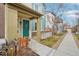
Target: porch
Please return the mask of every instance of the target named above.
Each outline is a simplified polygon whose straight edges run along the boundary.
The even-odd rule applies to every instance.
[[[37,34],[36,32],[37,39],[35,40],[40,41],[40,17],[43,15],[39,13],[40,12],[35,11],[32,9],[28,7],[27,7],[24,5],[20,3],[15,3],[11,4],[13,3],[7,3],[9,4],[5,4],[5,13],[6,17],[5,15],[6,22],[5,20],[6,24],[5,27],[6,25],[5,32],[5,38],[7,39],[11,39],[9,40],[13,39],[12,40],[16,38],[17,39],[20,37],[27,37],[31,39],[32,37],[32,24],[31,23],[32,19],[35,19],[37,22]],[[28,24],[25,23],[29,22],[28,23]],[[25,25],[26,25],[26,26],[25,27]],[[25,30],[24,31],[24,29],[25,29]]]

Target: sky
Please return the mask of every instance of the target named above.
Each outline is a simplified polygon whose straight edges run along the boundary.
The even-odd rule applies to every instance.
[[[77,21],[79,18],[79,4],[75,3],[77,4],[73,3],[75,4],[71,3],[61,3],[63,4],[59,3],[47,3],[45,4],[46,6],[46,11],[51,11],[52,12],[61,18],[68,24],[72,26],[76,25],[77,23],[78,25],[78,21]]]

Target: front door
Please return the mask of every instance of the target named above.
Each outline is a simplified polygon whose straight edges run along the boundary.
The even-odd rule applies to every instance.
[[[29,37],[29,21],[27,20],[23,20],[23,37]]]

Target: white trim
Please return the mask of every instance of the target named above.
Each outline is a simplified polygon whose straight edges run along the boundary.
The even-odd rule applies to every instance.
[[[29,24],[29,39],[33,38],[32,37],[32,21],[30,19]]]
[[[5,4],[5,39],[7,39],[7,16],[8,8],[7,4]]]

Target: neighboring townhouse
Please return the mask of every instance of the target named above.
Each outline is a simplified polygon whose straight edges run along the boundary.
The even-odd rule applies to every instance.
[[[72,28],[72,32],[77,33],[75,34],[79,34],[79,19],[76,19],[76,23]]]
[[[78,34],[79,34],[79,25],[76,25],[72,27],[72,32]]]
[[[77,25],[73,26],[71,29],[72,33],[76,33],[77,29]]]
[[[56,15],[51,12],[48,12],[46,15],[46,25],[47,29],[49,26],[52,30],[52,26],[53,26]]]
[[[57,33],[65,32],[64,31],[64,27],[63,20],[61,18],[57,17],[57,21],[58,19],[57,24],[57,28],[58,26]]]
[[[79,25],[77,25],[76,28],[77,29],[76,34],[79,34]]]
[[[33,9],[41,13],[45,14],[45,10],[44,5],[43,3],[32,3],[32,5]],[[40,17],[40,23],[41,29],[40,27],[41,36],[41,40],[42,38],[43,34],[45,31],[46,22],[46,18],[45,15],[44,15]],[[32,35],[34,39],[36,39],[35,36],[36,38],[36,34],[37,30],[36,32],[37,27],[36,29],[37,25],[36,27],[37,22],[34,18],[32,21]]]
[[[46,23],[46,28],[50,28],[52,32],[52,34],[54,34],[59,33],[64,31],[64,29],[63,20],[57,16],[52,12],[49,12],[45,15],[47,16]]]
[[[56,29],[54,21],[56,16],[55,14],[49,11],[48,11],[46,15],[45,13],[46,19],[46,30],[45,28],[46,33],[45,34],[46,38],[49,37],[53,35]]]
[[[35,40],[40,41],[41,37],[40,35],[41,35],[40,31],[41,27],[40,24],[41,26],[40,21],[40,17],[44,14],[40,12],[35,10],[32,8],[32,4],[30,3],[6,3],[4,4],[5,6],[5,25],[6,23],[5,28],[5,39],[12,40],[16,38],[17,39],[20,37],[27,37],[31,39],[32,37],[32,28],[33,30],[32,25],[32,21],[34,18],[37,23],[36,24],[36,32],[37,30],[36,37],[37,39]]]
[[[64,31],[68,31],[68,29],[71,29],[71,26],[68,24],[64,24]],[[75,26],[74,25],[74,29],[73,32],[75,30]]]
[[[40,12],[40,13],[44,14],[45,10],[43,3],[32,3],[32,8],[36,11]],[[43,31],[45,28],[45,16],[44,15],[40,17],[40,21],[41,25],[40,24],[41,28],[40,30]],[[32,31],[36,31],[36,23],[37,23],[35,19],[32,20],[32,26],[33,24],[32,29]]]
[[[79,34],[79,19],[77,19],[77,23],[75,27],[76,31],[76,34]]]
[[[57,27],[57,23],[56,25],[57,21],[56,16],[53,12],[48,12],[46,15],[46,28],[50,28],[52,32],[52,34],[56,31]]]

